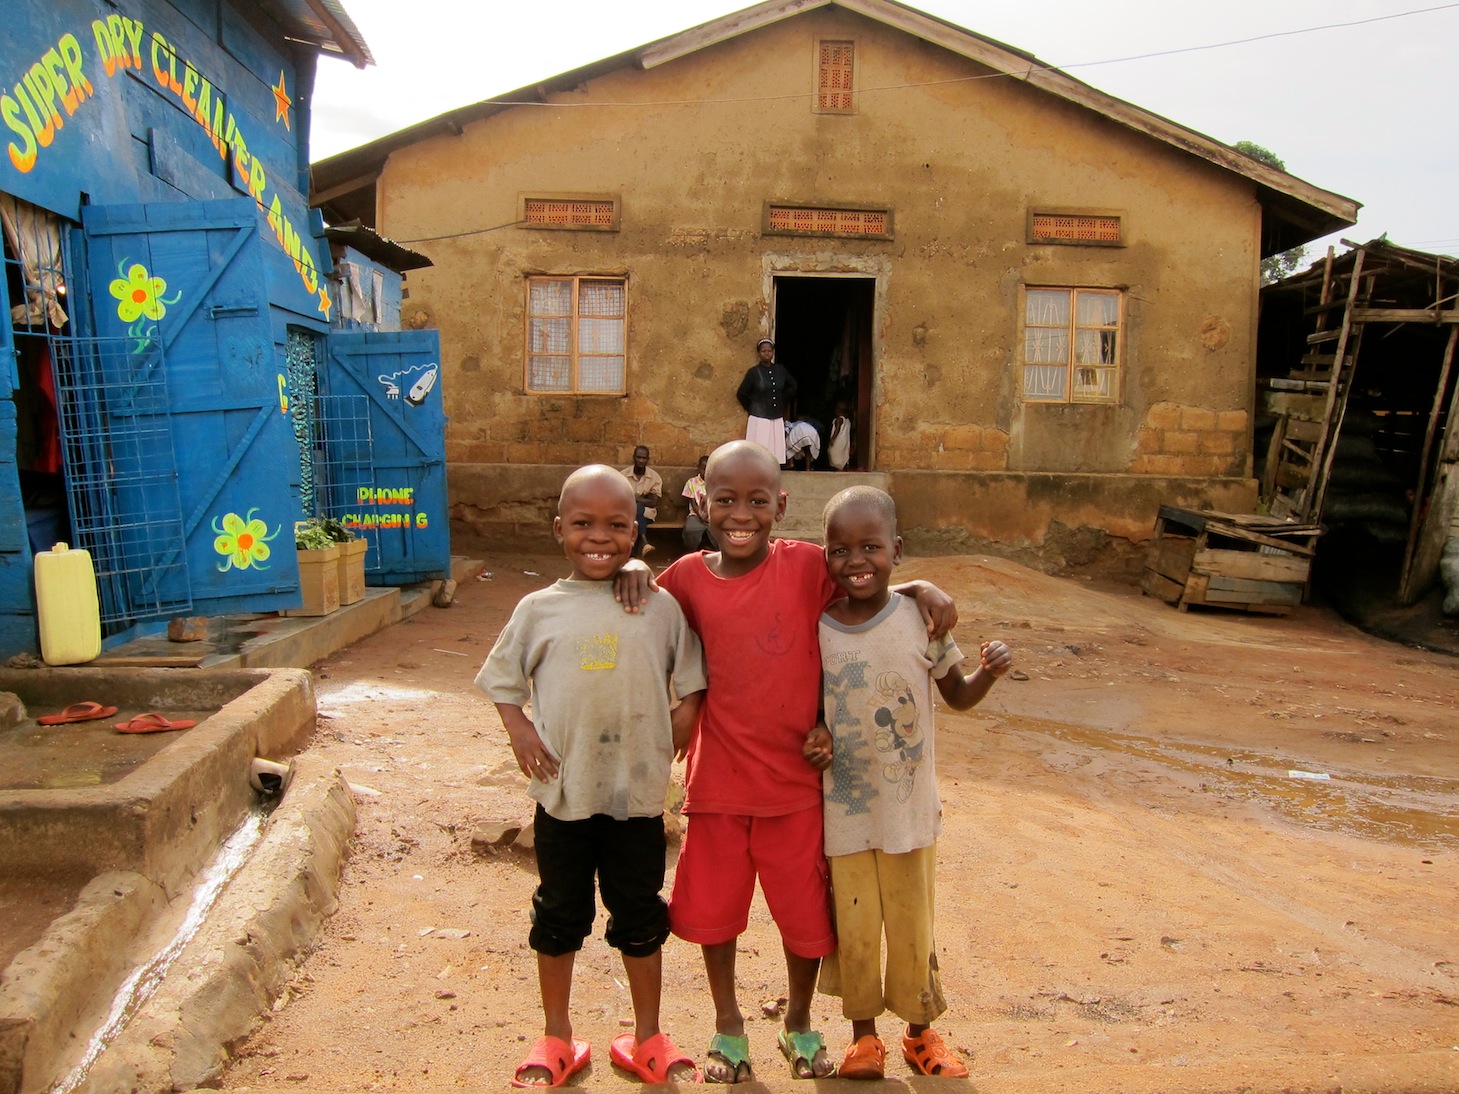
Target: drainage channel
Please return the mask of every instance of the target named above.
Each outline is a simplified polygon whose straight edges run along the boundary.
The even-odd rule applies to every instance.
[[[48,1094],[71,1094],[85,1081],[94,1064],[161,984],[171,965],[200,928],[223,889],[244,863],[261,836],[264,822],[274,802],[257,804],[223,844],[218,853],[202,872],[187,912],[175,935],[166,946],[126,978],[117,990],[105,1021],[89,1041],[81,1061],[70,1073],[51,1087]]]

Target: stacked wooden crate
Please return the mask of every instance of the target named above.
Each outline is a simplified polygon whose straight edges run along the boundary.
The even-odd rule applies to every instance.
[[[1317,539],[1324,529],[1318,524],[1298,524],[1271,517],[1193,510],[1161,505],[1142,580],[1142,591],[1185,609],[1195,604],[1243,611],[1285,615],[1305,598]]]

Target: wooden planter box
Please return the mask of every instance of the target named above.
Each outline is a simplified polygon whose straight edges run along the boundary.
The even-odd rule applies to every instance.
[[[324,616],[340,607],[339,564],[341,552],[338,544],[326,549],[310,551],[302,550],[297,551],[300,580],[303,603],[301,607],[286,610],[281,614],[291,617]]]
[[[1142,578],[1143,592],[1174,604],[1183,612],[1193,604],[1285,616],[1305,598],[1316,542],[1323,530],[1321,525],[1291,523],[1271,517],[1217,513],[1161,505]]]
[[[364,537],[352,540],[337,544],[340,551],[338,563],[338,579],[339,601],[341,606],[357,603],[365,597],[365,557],[369,542]]]

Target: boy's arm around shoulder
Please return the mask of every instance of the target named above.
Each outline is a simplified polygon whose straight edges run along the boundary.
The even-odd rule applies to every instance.
[[[945,701],[955,710],[966,710],[977,704],[988,693],[996,679],[1007,673],[1012,665],[1012,654],[1008,646],[1001,641],[995,640],[983,644],[980,653],[980,665],[971,675],[964,675],[960,664],[937,680],[939,689]]]
[[[955,602],[937,586],[927,581],[918,579],[913,581],[891,586],[891,592],[913,597],[927,627],[928,636],[932,638],[942,638],[956,626],[958,614]]]
[[[673,693],[679,697],[679,703],[671,709],[671,725],[675,758],[683,759],[698,723],[698,717],[707,686],[702,645],[698,636],[689,624],[676,599],[665,590],[659,589],[655,595],[662,598],[664,606],[672,614],[670,681]]]

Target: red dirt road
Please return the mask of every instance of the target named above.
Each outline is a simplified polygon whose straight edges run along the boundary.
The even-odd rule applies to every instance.
[[[1285,619],[1176,611],[1133,590],[1049,577],[1000,559],[958,557],[911,561],[901,575],[931,578],[959,600],[963,649],[995,636],[1010,642],[1025,680],[1003,679],[970,715],[939,712],[939,776],[946,811],[939,870],[939,945],[950,1009],[938,1027],[973,1059],[969,1091],[1459,1091],[1459,717],[1456,660],[1378,642],[1310,606]],[[530,805],[495,712],[470,681],[518,597],[566,572],[560,556],[484,554],[492,578],[463,584],[452,609],[431,609],[317,665],[321,723],[313,747],[360,787],[358,835],[335,919],[271,1018],[238,1051],[224,1090],[446,1091],[502,1089],[540,1026],[533,954],[524,946],[534,864],[519,852],[482,856],[470,839],[480,820],[530,817]],[[634,1081],[608,1064],[608,1043],[630,1016],[620,963],[598,936],[579,955],[574,1000],[578,1036],[592,1040],[595,1061],[577,1086],[625,1088]],[[791,1089],[769,1011],[785,988],[778,941],[759,903],[740,953],[740,980],[760,1089]],[[698,1056],[713,1029],[698,951],[674,940],[665,948],[665,1029]],[[838,1057],[848,1031],[834,999],[817,997],[816,1018]],[[925,1090],[944,1083],[914,1078],[893,1051],[888,1081]],[[898,1025],[886,1016],[880,1033],[894,1045]]]

